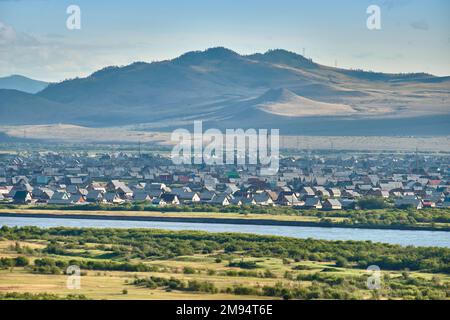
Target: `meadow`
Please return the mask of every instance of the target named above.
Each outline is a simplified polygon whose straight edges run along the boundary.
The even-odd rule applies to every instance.
[[[440,248],[420,248],[350,241],[328,241],[227,233],[222,234],[188,231],[94,229],[73,229],[63,228],[41,229],[34,227],[15,228],[1,227],[0,232],[0,299],[51,299],[70,298],[93,299],[370,299],[450,299],[450,249]],[[76,265],[81,267],[80,289],[69,289],[66,284],[69,276],[66,272],[68,265]],[[378,265],[381,269],[379,277],[380,285],[376,290],[367,286],[373,274],[366,269],[371,265]]]

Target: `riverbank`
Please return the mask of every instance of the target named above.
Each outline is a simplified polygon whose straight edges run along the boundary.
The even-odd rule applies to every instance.
[[[35,209],[0,209],[0,217],[16,217],[39,218],[72,219],[109,220],[136,221],[170,222],[193,223],[222,224],[244,225],[311,227],[342,228],[373,229],[439,231],[450,231],[450,227],[445,225],[431,224],[401,225],[386,225],[376,224],[372,225],[364,224],[348,224],[345,219],[340,217],[330,217],[325,220],[314,216],[303,216],[256,214],[222,213],[194,212],[157,212],[135,211],[70,211]]]

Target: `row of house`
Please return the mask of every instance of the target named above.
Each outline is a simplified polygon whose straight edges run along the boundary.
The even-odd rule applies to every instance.
[[[67,205],[91,203],[117,204],[146,202],[158,206],[173,205],[206,204],[226,206],[231,205],[289,206],[329,210],[354,208],[358,200],[363,197],[377,197],[392,201],[397,207],[412,206],[420,209],[426,207],[449,208],[449,157],[444,155],[348,154],[307,153],[301,156],[280,158],[280,168],[277,174],[272,176],[262,176],[257,165],[215,166],[193,165],[174,165],[169,158],[158,155],[141,155],[122,153],[111,153],[94,155],[46,152],[19,156],[11,154],[0,154],[0,202]]]

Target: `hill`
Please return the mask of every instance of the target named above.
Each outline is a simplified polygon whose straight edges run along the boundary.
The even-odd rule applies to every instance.
[[[295,53],[277,49],[262,54],[242,55],[225,48],[213,48],[203,51],[188,52],[175,59],[150,63],[138,62],[122,67],[110,67],[100,70],[85,78],[78,78],[52,84],[36,94],[31,94],[9,90],[0,90],[0,125],[24,124],[63,123],[95,127],[123,126],[145,130],[169,130],[176,127],[192,125],[194,119],[202,120],[209,126],[234,128],[239,127],[271,127],[285,129],[294,134],[324,130],[332,134],[339,134],[344,127],[347,134],[352,134],[352,127],[359,134],[373,131],[367,124],[380,125],[377,134],[399,132],[406,134],[445,132],[450,130],[436,126],[449,117],[450,78],[446,77],[436,77],[425,73],[405,74],[391,74],[334,68],[318,64]],[[313,131],[307,126],[314,123]]]
[[[49,84],[46,82],[40,81],[28,78],[23,76],[17,75],[13,75],[6,77],[0,77],[0,89],[12,89],[22,91],[28,93],[36,93],[44,89]]]

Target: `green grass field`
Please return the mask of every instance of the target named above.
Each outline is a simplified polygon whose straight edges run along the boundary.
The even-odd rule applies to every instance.
[[[12,266],[0,269],[0,295],[13,292],[38,294],[46,293],[55,294],[62,297],[75,294],[85,296],[90,299],[277,299],[289,297],[289,290],[304,290],[307,298],[315,299],[331,298],[342,299],[413,299],[417,297],[427,299],[450,299],[450,276],[446,273],[440,273],[417,270],[409,272],[402,270],[383,270],[380,275],[383,282],[380,290],[369,290],[366,286],[368,272],[351,264],[344,266],[339,266],[336,261],[325,258],[318,258],[314,260],[283,258],[272,255],[248,254],[244,251],[227,252],[219,248],[205,252],[199,251],[186,255],[143,257],[133,254],[133,245],[118,244],[99,235],[82,237],[52,236],[44,233],[42,236],[30,237],[26,239],[14,239],[0,238],[0,259],[14,259],[18,257],[26,257],[29,261],[29,265],[24,267]],[[82,270],[80,289],[68,289],[66,284],[68,277],[62,269],[56,273],[33,269],[39,259],[47,258],[64,262],[66,266],[73,260],[89,262],[107,261],[119,263],[124,261],[131,265],[143,265],[153,271]],[[150,276],[159,279],[174,279],[187,284],[194,280],[198,282],[211,284],[216,292],[192,291],[177,288],[161,287],[146,287],[135,285],[136,279],[148,279]],[[181,236],[184,240],[186,233],[169,232],[165,246],[183,247],[184,244],[174,239],[172,235]],[[281,293],[269,294],[267,289],[279,288]],[[162,230],[155,234],[156,239],[166,235]],[[261,237],[262,242],[272,238]],[[235,287],[247,290],[237,291]],[[89,237],[96,241],[88,242]],[[234,262],[239,266],[230,266]],[[54,252],[55,245],[59,252]],[[118,235],[110,235],[116,239]]]

